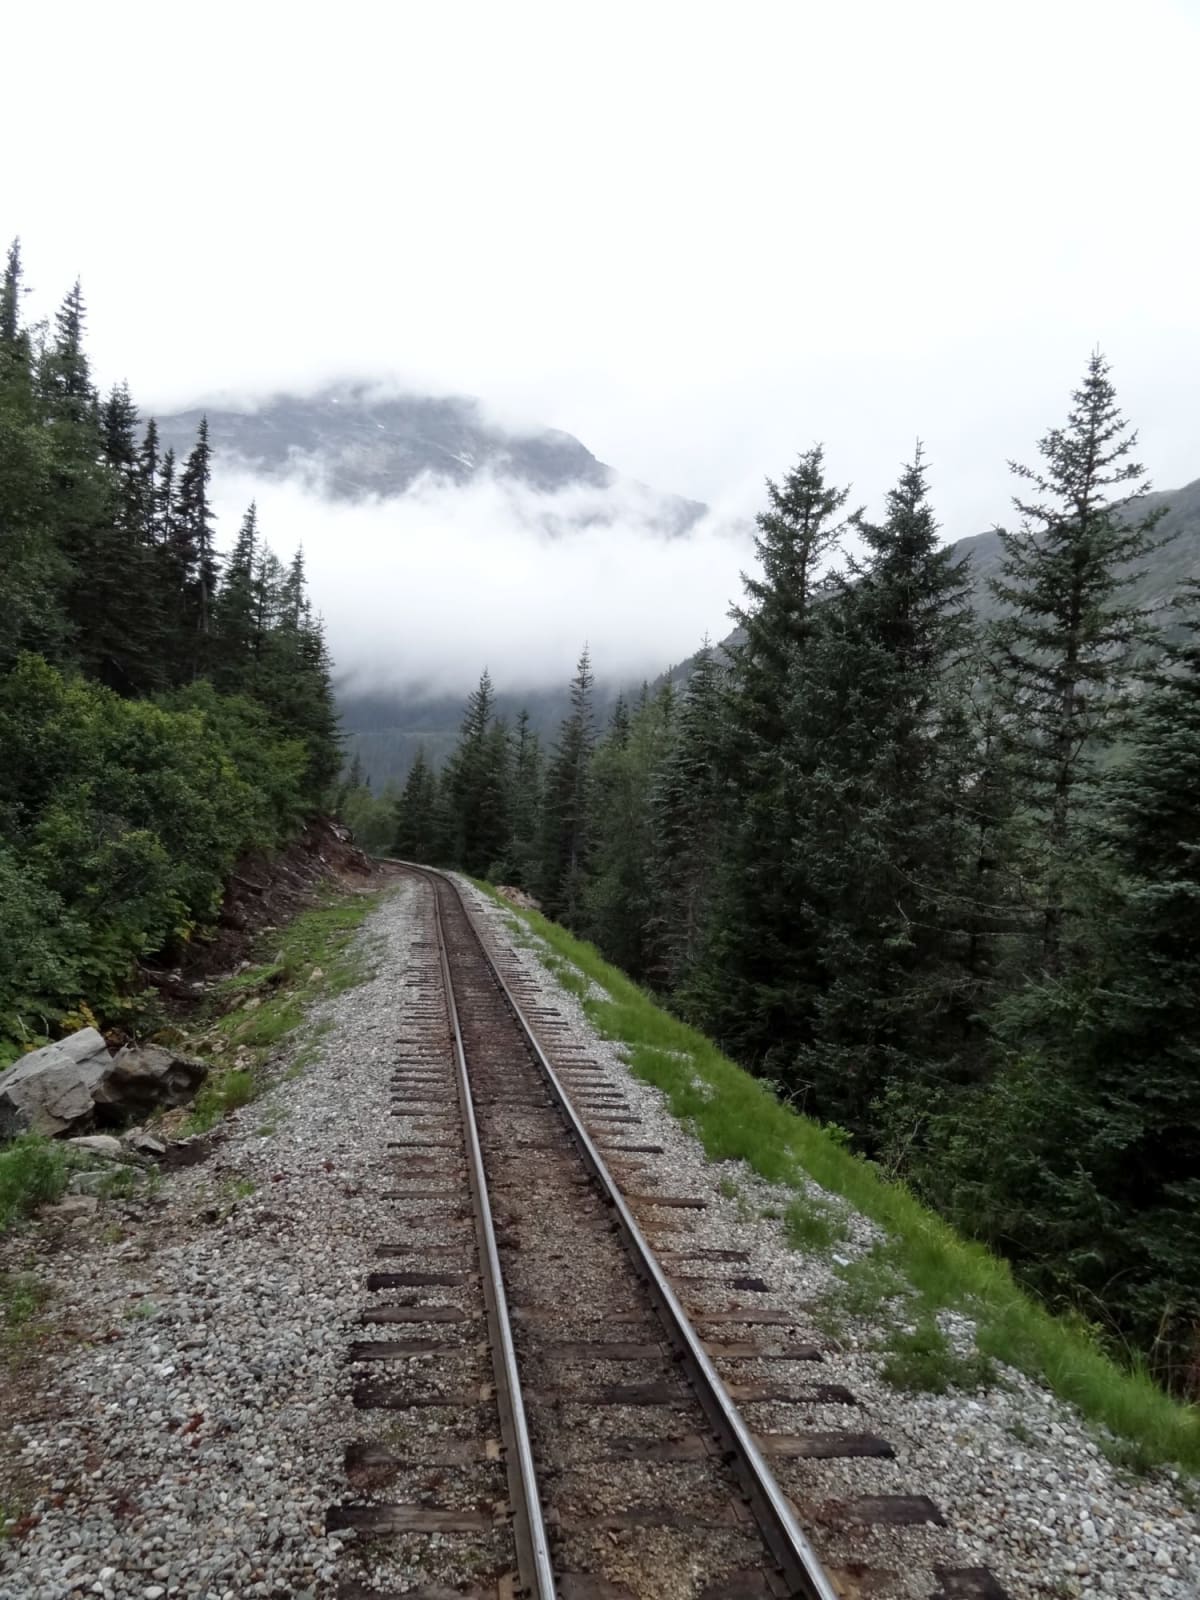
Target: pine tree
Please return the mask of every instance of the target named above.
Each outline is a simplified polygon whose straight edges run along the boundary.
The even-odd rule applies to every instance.
[[[880,1096],[890,1097],[892,1118],[903,1120],[911,1111],[914,1087],[936,1094],[963,1071],[964,1025],[978,1005],[966,968],[968,945],[962,905],[973,840],[963,800],[976,763],[965,706],[966,682],[958,671],[970,643],[967,567],[939,544],[920,446],[889,496],[883,523],[858,522],[868,556],[822,618],[814,645],[796,660],[791,725],[780,750],[794,842],[787,880],[793,899],[805,907],[805,942],[819,976],[803,1000],[811,1009],[810,1038],[800,1038],[795,1073],[816,1111],[866,1134],[878,1129]]]
[[[995,689],[1004,712],[1041,862],[1036,870],[1043,887],[1040,938],[1041,962],[1049,973],[1061,971],[1071,881],[1084,839],[1079,810],[1086,806],[1105,751],[1119,737],[1125,691],[1138,647],[1150,637],[1145,615],[1122,596],[1149,550],[1158,513],[1129,515],[1130,501],[1150,488],[1142,467],[1131,459],[1137,437],[1121,415],[1105,359],[1093,354],[1064,428],[1052,428],[1039,442],[1040,468],[1011,464],[1011,470],[1032,489],[1013,501],[1022,521],[1017,531],[999,530],[1004,552],[1001,574],[989,587],[1007,611],[992,628]]]
[[[428,762],[423,746],[418,748],[396,808],[396,821],[393,850],[401,859],[422,863],[435,863],[440,859],[437,808],[437,777]]]
[[[518,716],[512,739],[512,777],[509,810],[511,833],[504,864],[504,881],[526,889],[532,888],[536,875],[538,850],[542,819],[543,760],[539,737],[531,728],[528,710],[523,707]]]
[[[806,949],[812,942],[799,926],[793,843],[794,807],[803,803],[780,757],[780,745],[790,725],[795,665],[810,645],[818,598],[829,586],[817,576],[818,564],[833,552],[847,525],[838,519],[850,492],[825,482],[823,450],[818,445],[803,454],[780,488],[768,480],[769,509],[759,515],[756,545],[763,577],[742,576],[748,603],[731,611],[745,638],[732,644],[721,725],[728,735],[721,762],[726,770],[724,836],[719,872],[702,944],[679,998],[682,1007],[740,1059],[770,1073],[789,1070],[798,1038],[804,1038],[812,991],[821,979],[797,953],[798,938]],[[799,1016],[795,1010],[800,995],[809,995]]]
[[[1097,780],[1087,837],[1098,864],[1092,874],[1088,926],[1063,974],[1042,974],[996,1009],[995,1026],[1004,1060],[995,1080],[976,1102],[958,1109],[934,1176],[954,1217],[1013,1258],[1022,1277],[1052,1300],[1076,1304],[1090,1320],[1102,1319],[1120,1346],[1145,1352],[1160,1379],[1191,1400],[1200,1396],[1200,1086],[1200,832],[1195,801],[1200,784],[1200,585],[1188,589],[1187,642],[1170,647],[1127,723],[1128,757]],[[993,1159],[977,1161],[984,1139]]]
[[[682,699],[675,735],[656,770],[652,795],[651,908],[648,920],[649,974],[659,986],[674,992],[685,985],[698,958],[709,916],[723,838],[724,758],[728,737],[722,718],[721,672],[706,638],[695,658]]]
[[[457,864],[474,875],[486,875],[503,859],[509,840],[508,800],[510,749],[507,728],[495,715],[495,694],[489,671],[485,667],[476,689],[468,697],[457,746],[448,763],[444,775],[445,794],[454,819],[453,857]]]
[[[256,624],[255,572],[258,547],[257,508],[252,502],[245,514],[232,550],[228,558],[216,600],[215,615],[216,644],[213,679],[223,692],[237,693],[245,689],[252,677]]]
[[[20,312],[20,303],[23,292],[20,241],[15,237],[8,248],[3,279],[0,283],[0,345],[13,351],[20,343],[28,354],[28,341],[23,336]]]
[[[8,665],[24,650],[40,651],[56,662],[65,658],[72,629],[64,601],[71,573],[60,544],[61,508],[54,439],[46,424],[29,337],[19,317],[23,292],[19,244],[15,240],[9,250],[0,298],[0,565],[4,594],[4,628],[0,638],[0,668]]]
[[[153,500],[153,529],[155,543],[166,551],[170,559],[169,571],[178,578],[176,554],[175,521],[177,498],[176,463],[174,450],[169,447],[157,463],[155,471],[155,486]]]
[[[199,424],[196,443],[180,475],[171,539],[171,546],[180,598],[181,656],[179,669],[182,677],[206,675],[212,664],[212,622],[218,570],[209,487],[211,479],[211,453],[206,415]]]
[[[785,686],[794,650],[802,647],[808,632],[821,562],[836,550],[849,522],[836,520],[848,498],[849,489],[835,489],[824,481],[824,448],[818,444],[803,454],[781,484],[766,480],[769,509],[757,515],[756,554],[762,567],[762,577],[741,574],[747,604],[732,607],[730,614],[745,636],[728,646],[733,668],[730,686],[737,699],[737,723],[750,738],[770,744],[780,737],[784,729]]]
[[[587,879],[583,892],[582,929],[607,957],[635,978],[642,979],[647,969],[648,933],[652,904],[651,864],[654,846],[652,799],[656,770],[664,758],[669,743],[673,693],[668,679],[657,694],[630,719],[626,713],[616,717],[591,761],[590,836]]]
[[[561,918],[570,926],[579,925],[591,840],[591,768],[595,739],[593,701],[594,682],[588,648],[584,646],[570,690],[570,713],[563,722],[547,772],[543,810],[543,833],[538,891],[549,915]]]

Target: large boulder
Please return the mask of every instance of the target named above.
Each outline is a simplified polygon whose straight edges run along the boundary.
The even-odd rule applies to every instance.
[[[107,1046],[99,1031],[87,1027],[56,1043],[30,1053],[0,1075],[0,1139],[9,1139],[27,1131],[54,1136],[86,1127],[94,1114],[94,1094],[112,1063]]]
[[[95,1106],[102,1119],[131,1114],[140,1116],[160,1106],[178,1106],[190,1101],[209,1071],[205,1063],[154,1045],[130,1045],[122,1048],[112,1059],[93,1092]]]

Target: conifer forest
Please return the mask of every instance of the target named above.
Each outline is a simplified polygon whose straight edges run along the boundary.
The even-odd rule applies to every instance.
[[[1116,1351],[1144,1362],[1177,1393],[1200,1393],[1200,1010],[1200,591],[1187,589],[1161,632],[1128,594],[1156,540],[1157,515],[1138,509],[1147,485],[1104,358],[1093,356],[1063,418],[1018,466],[993,623],[978,623],[967,603],[968,570],[940,543],[929,472],[919,446],[876,516],[853,507],[814,447],[768,489],[757,532],[758,576],[745,576],[729,644],[701,649],[687,671],[620,701],[603,728],[593,714],[593,665],[583,650],[559,736],[544,750],[524,715],[506,726],[486,669],[466,704],[458,746],[439,774],[419,756],[400,794],[381,801],[351,778],[344,803],[381,847],[521,888],[803,1111],[830,1126],[973,1237],[984,1240],[1057,1310],[1077,1310]]]
[[[5,625],[0,643],[0,1062],[90,1017],[112,1021],[137,1015],[135,974],[142,958],[176,951],[195,928],[214,921],[228,874],[243,851],[282,845],[323,801],[341,761],[329,666],[321,630],[307,598],[302,556],[284,568],[263,540],[251,505],[226,559],[218,559],[210,494],[210,449],[204,425],[185,461],[159,448],[154,419],[143,421],[126,387],[99,395],[89,372],[82,291],[73,287],[49,327],[24,325],[20,253],[9,249],[0,300],[0,569]]]
[[[702,648],[686,669],[624,697],[598,727],[590,655],[584,648],[556,739],[498,715],[490,672],[482,671],[448,761],[418,757],[400,793],[378,798],[344,765],[328,655],[299,556],[281,565],[249,506],[234,540],[217,545],[206,425],[178,461],[124,386],[98,393],[86,355],[84,298],[74,287],[49,326],[25,322],[19,249],[8,252],[0,312],[0,1061],[88,1020],[136,1016],[139,965],[167,958],[215,916],[227,877],[244,851],[280,847],[316,812],[336,806],[369,848],[519,887],[777,1091],[1000,1256],[1055,1309],[1072,1309],[1181,1396],[1200,1391],[1200,588],[1179,595],[1165,627],[1130,601],[1131,584],[1160,534],[1139,503],[1148,486],[1105,359],[1092,356],[1065,411],[1017,466],[993,621],[980,622],[968,602],[969,574],[941,542],[931,470],[918,446],[881,507],[857,509],[814,446],[767,487],[730,641]]]

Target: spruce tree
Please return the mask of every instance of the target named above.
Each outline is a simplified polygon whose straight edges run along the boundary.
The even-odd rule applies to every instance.
[[[1021,1276],[1052,1300],[1076,1304],[1090,1320],[1100,1319],[1120,1348],[1144,1351],[1159,1378],[1192,1401],[1200,1394],[1200,1233],[1195,1226],[1200,1199],[1200,833],[1195,798],[1200,789],[1200,585],[1187,590],[1186,643],[1171,646],[1127,720],[1128,756],[1096,780],[1087,833],[1094,858],[1086,934],[1079,934],[1064,973],[1041,975],[997,1007],[994,1021],[1003,1067],[979,1100],[958,1109],[933,1176],[952,1215],[1013,1259]],[[985,1139],[993,1158],[979,1164],[978,1148]]]
[[[213,679],[224,692],[241,692],[251,680],[255,634],[255,569],[258,547],[257,508],[252,502],[245,514],[232,550],[226,562],[216,601],[215,616],[216,646]]]
[[[594,682],[588,648],[584,647],[570,688],[570,714],[563,720],[548,768],[544,793],[542,847],[538,889],[548,914],[560,918],[573,927],[579,926],[591,843],[592,758],[595,741],[593,701]]]
[[[809,954],[797,952],[798,937],[807,951],[810,941],[798,928],[793,846],[795,793],[784,793],[791,778],[780,759],[780,745],[789,723],[795,665],[810,645],[818,597],[830,587],[816,569],[835,549],[847,525],[839,516],[850,493],[825,482],[823,449],[817,445],[803,455],[780,487],[768,481],[768,509],[759,515],[756,549],[762,568],[761,578],[742,575],[748,603],[731,611],[745,636],[731,645],[722,725],[728,735],[721,759],[726,771],[724,837],[717,883],[701,949],[680,995],[681,1006],[741,1060],[769,1072],[786,1072],[805,1033],[809,1002],[797,1013],[798,996],[810,993],[821,975],[809,969]]]
[[[485,667],[476,689],[468,696],[457,746],[445,768],[444,789],[454,820],[453,856],[456,864],[475,876],[487,875],[503,858],[509,841],[508,800],[510,748],[507,728],[495,716],[495,693],[489,671]]]
[[[532,888],[535,880],[541,827],[543,762],[540,741],[536,732],[531,729],[528,709],[522,708],[518,715],[512,741],[512,778],[509,811],[511,834],[505,860],[504,874],[506,881],[526,889]]]
[[[707,639],[695,657],[682,698],[675,733],[657,766],[651,798],[652,838],[650,873],[653,891],[648,922],[649,974],[657,985],[672,993],[685,985],[698,958],[708,922],[723,841],[724,755],[729,738],[723,722],[722,674]]]
[[[798,934],[821,977],[804,998],[811,1018],[792,1070],[813,1109],[864,1134],[876,1132],[881,1096],[897,1121],[909,1115],[915,1094],[936,1093],[963,1071],[964,1025],[978,1004],[965,967],[968,945],[962,902],[972,839],[963,799],[976,762],[963,700],[968,684],[959,671],[970,643],[969,573],[939,541],[920,447],[888,497],[884,522],[858,521],[867,556],[823,615],[813,646],[795,661],[791,725],[780,750],[794,845],[787,879],[798,910]]]
[[[181,607],[179,617],[182,632],[180,670],[181,677],[205,675],[211,668],[213,653],[211,639],[218,566],[209,489],[211,478],[211,453],[206,415],[199,424],[196,442],[180,476],[172,528],[171,545]]]
[[[19,347],[25,359],[29,357],[29,340],[23,329],[21,315],[21,300],[25,292],[19,238],[14,238],[8,249],[3,278],[0,282],[0,346],[12,351]]]
[[[437,808],[437,778],[428,761],[423,747],[419,746],[396,807],[393,853],[402,859],[427,864],[435,863],[440,859],[439,850]]]
[[[40,651],[56,662],[65,658],[73,629],[64,604],[71,573],[62,549],[60,484],[56,470],[56,442],[46,423],[29,336],[19,317],[23,292],[19,246],[15,240],[9,251],[0,297],[0,567],[4,592],[4,628],[0,638],[0,668],[12,662],[24,650]]]
[[[745,637],[728,646],[733,666],[730,687],[737,701],[737,724],[758,744],[775,742],[783,732],[787,676],[794,651],[803,646],[809,629],[813,601],[819,587],[819,565],[836,549],[849,523],[838,519],[850,492],[825,483],[823,446],[817,445],[805,452],[779,485],[767,479],[768,510],[758,514],[755,551],[761,566],[761,577],[741,574],[747,602],[729,613]]]
[[[1124,597],[1152,546],[1158,512],[1137,516],[1129,502],[1150,488],[1143,469],[1132,457],[1137,437],[1120,413],[1106,360],[1096,352],[1074,397],[1065,427],[1051,429],[1038,444],[1041,466],[1009,465],[1029,489],[1013,499],[1022,521],[1016,531],[998,530],[1005,551],[1000,574],[989,586],[1006,611],[992,627],[995,691],[1003,710],[1032,827],[1029,836],[1039,859],[1033,869],[1041,880],[1040,959],[1048,973],[1060,972],[1072,877],[1085,847],[1081,820],[1106,750],[1119,737],[1126,690],[1138,648],[1150,637],[1145,614]]]
[[[590,843],[581,928],[608,958],[639,980],[647,973],[653,889],[651,871],[654,847],[653,791],[656,773],[668,750],[674,693],[668,678],[653,699],[639,708],[631,719],[622,707],[595,753],[591,770]]]

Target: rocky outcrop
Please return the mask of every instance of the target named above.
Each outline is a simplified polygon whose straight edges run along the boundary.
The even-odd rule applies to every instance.
[[[207,1074],[207,1066],[201,1061],[177,1055],[172,1051],[153,1045],[129,1045],[117,1052],[92,1096],[104,1119],[111,1120],[111,1114],[140,1116],[160,1106],[177,1106],[189,1102]]]
[[[94,1093],[112,1063],[107,1046],[99,1031],[88,1027],[52,1045],[31,1053],[0,1075],[0,1139],[9,1139],[27,1131],[52,1136],[84,1129],[94,1116]]]
[[[129,1116],[140,1116],[160,1106],[178,1106],[190,1100],[208,1072],[204,1063],[155,1046],[126,1046],[113,1057],[98,1030],[88,1028],[28,1055],[0,1075],[0,1141],[28,1132],[51,1136],[81,1133],[95,1122],[115,1123]]]

